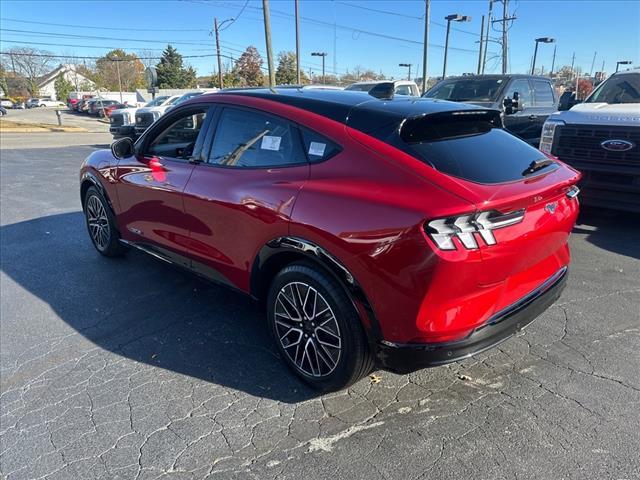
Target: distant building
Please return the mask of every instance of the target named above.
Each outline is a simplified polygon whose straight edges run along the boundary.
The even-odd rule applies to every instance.
[[[62,75],[68,81],[73,85],[75,90],[79,91],[95,89],[95,83],[85,76],[78,72],[75,65],[71,64],[65,64],[59,66],[51,72],[38,79],[39,96],[44,97],[50,97],[54,100],[66,101],[66,99],[56,99],[55,86],[55,82],[58,77]]]

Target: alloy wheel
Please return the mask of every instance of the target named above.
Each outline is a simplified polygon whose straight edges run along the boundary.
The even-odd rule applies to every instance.
[[[92,195],[87,199],[86,210],[86,216],[91,238],[96,246],[100,251],[104,251],[107,247],[109,243],[111,231],[110,230],[109,220],[107,216],[106,210],[101,200],[96,195]]]
[[[283,286],[276,297],[274,313],[276,330],[280,344],[288,357],[302,373],[314,377],[324,377],[332,373],[338,364],[342,350],[342,339],[340,329],[334,313],[329,304],[320,292],[311,286],[303,282],[290,282]]]

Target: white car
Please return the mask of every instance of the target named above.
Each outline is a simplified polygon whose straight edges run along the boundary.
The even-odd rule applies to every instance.
[[[640,116],[640,68],[614,74],[598,86],[584,102],[578,104],[568,95],[561,97],[559,111],[549,116],[544,124],[539,148],[544,152],[551,154],[583,173],[580,185],[582,189],[581,198],[583,204],[619,210],[640,212]]]
[[[394,95],[420,96],[420,92],[416,83],[408,80],[382,80],[380,81],[374,81],[356,82],[346,87],[345,90],[350,91],[361,91],[368,92],[375,87],[387,83],[393,83],[394,91]]]
[[[28,100],[27,104],[27,108],[42,107],[51,107],[66,106],[63,102],[52,100],[51,97],[43,97],[41,98],[33,98]]]

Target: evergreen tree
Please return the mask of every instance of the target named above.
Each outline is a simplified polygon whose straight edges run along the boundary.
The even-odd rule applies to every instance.
[[[296,67],[296,57],[294,52],[288,51],[283,51],[278,54],[278,65],[275,76],[277,85],[296,84],[297,82]],[[300,79],[302,84],[308,84],[309,80],[302,69]]]
[[[69,96],[70,92],[74,90],[73,84],[65,78],[63,74],[61,74],[55,79],[54,86],[57,100],[64,102],[66,102]]]
[[[196,81],[196,73],[192,66],[183,67],[183,58],[173,46],[169,45],[164,51],[160,60],[156,67],[158,80],[158,86],[161,88],[188,88],[194,86]]]

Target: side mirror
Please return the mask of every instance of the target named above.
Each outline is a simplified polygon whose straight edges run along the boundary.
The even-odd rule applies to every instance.
[[[122,159],[130,157],[135,153],[134,144],[131,138],[126,137],[116,141],[111,144],[111,151],[113,156],[118,159]]]
[[[504,112],[505,115],[510,115],[520,110],[519,105],[519,100],[518,93],[514,91],[514,99],[508,97],[504,98],[503,102]]]

